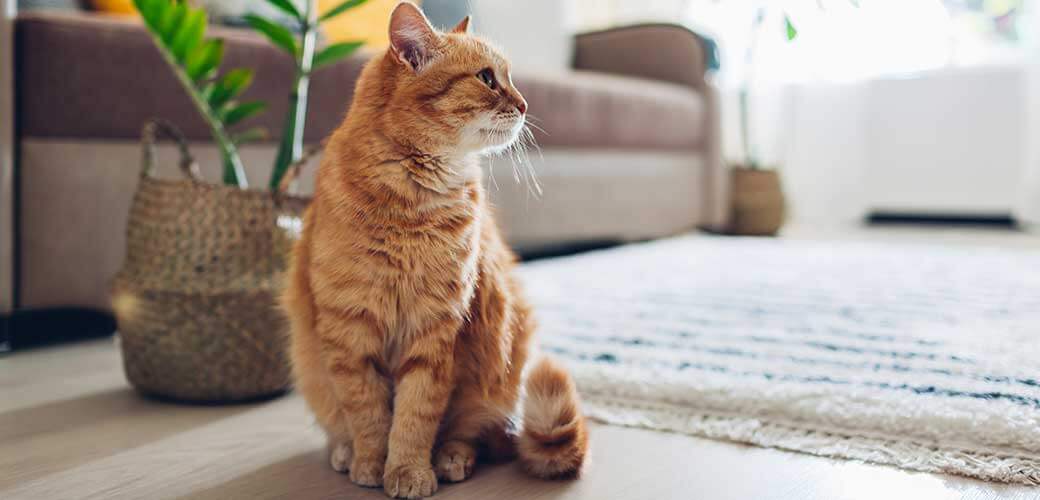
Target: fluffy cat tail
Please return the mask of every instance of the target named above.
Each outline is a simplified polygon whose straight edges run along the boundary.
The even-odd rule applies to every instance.
[[[532,475],[540,478],[551,479],[577,477],[580,473],[588,449],[588,438],[586,421],[580,410],[578,397],[574,382],[565,370],[550,358],[542,358],[530,372],[526,385],[526,399],[524,405],[524,422],[517,449],[521,464]]]

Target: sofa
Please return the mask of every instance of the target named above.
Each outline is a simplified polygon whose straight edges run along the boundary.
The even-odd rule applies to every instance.
[[[139,174],[139,130],[146,119],[159,116],[175,123],[193,142],[193,150],[208,177],[218,179],[218,155],[205,126],[138,22],[82,13],[36,11],[20,14],[6,25],[13,30],[14,71],[3,68],[0,74],[13,75],[14,109],[2,112],[13,137],[0,151],[14,152],[0,176],[0,194],[10,194],[1,206],[0,239],[11,242],[0,266],[0,312],[68,307],[108,309],[107,285],[124,257],[126,216]],[[728,176],[721,161],[717,96],[709,80],[710,43],[680,26],[642,25],[578,35],[574,41],[573,69],[563,73],[518,73],[513,76],[543,132],[535,133],[542,154],[531,153],[543,191],[540,197],[514,182],[507,158],[495,160],[489,189],[509,242],[522,253],[589,242],[643,240],[725,223]],[[225,65],[256,67],[258,77],[247,97],[268,100],[270,111],[250,123],[278,132],[285,108],[292,61],[252,32],[214,27],[210,34],[227,39]],[[312,82],[306,140],[316,144],[340,122],[347,108],[359,70],[372,53],[364,53],[317,73]],[[252,184],[263,185],[276,147],[272,142],[246,147],[242,153]],[[163,175],[177,175],[171,149],[162,149]],[[314,164],[305,171],[303,190],[312,186]]]

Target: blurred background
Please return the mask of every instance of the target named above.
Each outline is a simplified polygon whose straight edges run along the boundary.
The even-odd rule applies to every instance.
[[[782,167],[794,218],[822,223],[855,221],[872,214],[1002,217],[1011,216],[1024,223],[1038,218],[1035,143],[1037,38],[1040,28],[1035,2],[994,0],[824,1],[692,1],[574,1],[572,21],[579,30],[637,22],[676,21],[716,40],[722,64],[714,80],[727,98],[723,100],[724,150],[729,160],[741,158],[738,111],[733,96],[742,85],[750,85],[753,112],[749,132],[763,162]],[[793,23],[798,35],[789,41],[784,28],[785,16]],[[749,48],[757,53],[752,64],[745,63]]]

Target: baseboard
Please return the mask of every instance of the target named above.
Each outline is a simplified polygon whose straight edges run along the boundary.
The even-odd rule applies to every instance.
[[[900,225],[961,226],[982,226],[1016,228],[1018,224],[1014,217],[1009,214],[987,214],[945,213],[941,214],[935,213],[922,213],[883,211],[874,211],[867,216],[867,223],[875,225]]]
[[[114,318],[108,313],[87,309],[67,308],[59,309],[20,311],[0,316],[0,352],[20,351],[62,343],[113,336],[116,330]]]

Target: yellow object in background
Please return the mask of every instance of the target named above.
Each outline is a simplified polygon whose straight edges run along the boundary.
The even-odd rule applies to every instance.
[[[91,0],[92,7],[96,10],[102,12],[117,14],[135,14],[136,12],[132,0]]]
[[[393,8],[398,4],[400,0],[370,0],[364,4],[349,10],[337,17],[323,24],[322,28],[326,37],[330,43],[346,41],[364,41],[369,48],[383,48],[389,45],[388,32],[388,20]],[[340,4],[344,0],[318,0],[318,10],[322,13]]]

